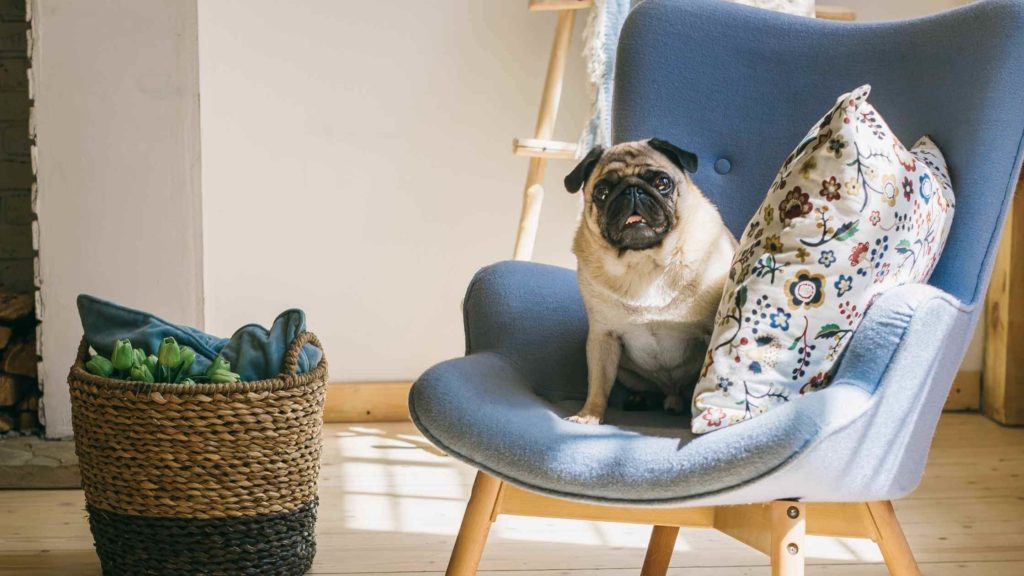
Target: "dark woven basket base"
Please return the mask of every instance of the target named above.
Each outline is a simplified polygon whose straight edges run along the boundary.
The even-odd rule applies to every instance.
[[[317,501],[313,501],[290,512],[271,515],[214,519],[155,518],[125,515],[103,510],[87,505],[90,525],[105,576],[250,576],[297,576],[309,571],[315,552],[315,528]]]

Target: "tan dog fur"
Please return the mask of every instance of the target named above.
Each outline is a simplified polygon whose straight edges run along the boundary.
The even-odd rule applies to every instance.
[[[713,205],[695,185],[689,175],[644,141],[620,144],[605,151],[584,185],[584,208],[572,249],[578,260],[578,281],[589,319],[587,346],[588,396],[581,411],[567,420],[595,425],[603,420],[610,391],[616,378],[633,391],[657,389],[665,394],[664,409],[681,412],[690,401],[681,395],[696,382],[735,248],[736,242]],[[619,251],[602,236],[598,210],[593,200],[593,185],[610,170],[633,175],[652,168],[666,172],[675,182],[677,220],[660,245],[643,250]]]

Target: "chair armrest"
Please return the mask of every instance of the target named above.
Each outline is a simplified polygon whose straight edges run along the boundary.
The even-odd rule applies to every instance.
[[[550,399],[582,398],[586,392],[586,363],[585,346],[588,327],[586,314],[573,270],[527,262],[507,261],[487,266],[476,274],[468,287],[463,306],[467,356],[491,350],[515,364],[519,371],[533,383],[536,392]]]
[[[883,293],[869,309],[853,337],[830,387],[802,399],[822,405],[845,404],[845,409],[818,415],[823,433],[780,478],[808,501],[856,501],[900,498],[914,489],[921,480],[931,441],[947,395],[965,353],[980,311],[977,305],[967,305],[931,285],[904,285]],[[868,395],[858,402],[849,392],[855,388]]]
[[[920,362],[928,358],[941,358],[956,369],[966,351],[977,317],[977,306],[965,304],[946,292],[927,284],[908,284],[891,289],[881,294],[868,309],[862,322],[854,334],[836,373],[835,382],[856,385],[873,395],[883,383],[897,375],[914,377],[922,385],[934,372]]]

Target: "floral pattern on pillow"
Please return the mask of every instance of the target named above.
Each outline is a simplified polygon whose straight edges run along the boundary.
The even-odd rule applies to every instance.
[[[871,86],[863,86],[839,98],[834,108],[813,128],[783,164],[764,201],[743,233],[717,315],[713,334],[693,400],[692,432],[703,433],[744,421],[798,397],[829,386],[841,354],[874,298],[891,286],[927,281],[942,251],[953,216],[954,198],[943,155],[926,135],[907,151],[867,99]]]

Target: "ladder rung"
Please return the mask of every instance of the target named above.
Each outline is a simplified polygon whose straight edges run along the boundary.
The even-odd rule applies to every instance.
[[[849,8],[841,6],[827,5],[816,5],[816,17],[820,19],[824,19],[842,21],[854,21],[856,18],[856,12]]]
[[[513,153],[518,156],[536,157],[552,159],[571,159],[576,156],[577,143],[562,142],[546,140],[519,138],[513,139]]]
[[[593,0],[529,0],[529,10],[534,11],[571,10],[589,8],[593,6]]]

